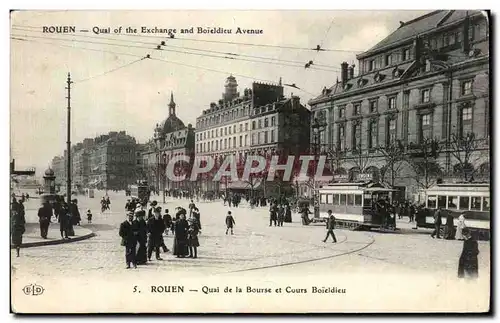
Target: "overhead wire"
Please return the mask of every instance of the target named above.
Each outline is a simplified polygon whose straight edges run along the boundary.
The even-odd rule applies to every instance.
[[[242,58],[238,57],[228,56],[221,56],[209,54],[195,53],[165,48],[161,46],[168,47],[167,45],[156,45],[156,50],[161,50],[169,52],[179,53],[183,54],[199,56],[215,58],[244,61],[255,63],[260,63],[278,65],[285,66],[289,67],[302,68],[302,63],[294,65],[276,62],[266,61],[261,61]],[[128,47],[146,49],[145,47],[141,46],[125,44],[115,44],[107,42],[98,42],[90,40],[79,40],[56,37],[52,37],[29,35],[20,35],[14,34],[13,37],[18,37],[33,38],[53,40],[60,41],[85,43],[102,45],[122,47]],[[334,72],[333,69],[320,68],[314,67],[314,70],[330,72]],[[151,46],[153,44],[147,43]]]
[[[292,60],[287,60],[270,57],[243,54],[239,54],[231,52],[225,52],[205,49],[190,47],[172,45],[167,43],[168,42],[163,41],[163,46],[170,48],[175,48],[203,52],[225,55],[253,58],[268,60],[273,61],[300,64],[304,65],[302,61]],[[108,37],[101,36],[79,35],[66,35],[69,36],[87,38],[93,39],[108,40],[120,42],[126,42],[156,46],[159,44],[157,43],[150,42],[146,42],[139,40],[130,40]],[[325,67],[336,71],[340,71],[340,68],[331,65],[323,64],[313,64],[316,66],[321,67]],[[25,29],[23,28],[13,27],[14,30],[40,33],[44,33],[42,31]],[[169,40],[171,39],[166,37],[164,38]]]
[[[130,34],[124,33],[114,34],[116,35],[123,36],[127,36],[149,38],[163,39],[167,38],[171,40],[183,40],[188,41],[209,43],[234,45],[243,46],[261,47],[270,48],[286,49],[297,50],[304,50],[317,51],[317,48],[311,48],[295,46],[274,45],[268,44],[261,44],[240,42],[224,41],[216,40],[196,39],[192,38],[178,37],[175,34],[173,38],[170,38],[166,35],[162,36],[150,35]],[[360,50],[340,49],[322,49],[322,51],[341,52],[360,53],[364,51]],[[41,27],[21,25],[13,25],[13,27],[18,27],[36,29],[40,29]]]
[[[146,56],[147,59],[153,60],[176,65],[193,68],[194,69],[199,69],[221,74],[228,75],[230,74],[244,78],[256,81],[265,82],[271,84],[279,84],[278,82],[237,73],[229,72],[195,65],[157,58],[150,56],[148,57]],[[37,43],[71,49],[84,50],[107,53],[117,55],[122,55],[136,57],[143,59],[145,55],[141,55],[128,53],[112,51],[102,49],[98,49],[75,46],[71,46],[62,44],[30,39],[25,39],[13,36],[11,36],[11,39],[26,42],[30,42]],[[290,86],[308,94],[313,95],[317,95],[313,93],[301,88]],[[284,86],[289,86],[285,84]]]

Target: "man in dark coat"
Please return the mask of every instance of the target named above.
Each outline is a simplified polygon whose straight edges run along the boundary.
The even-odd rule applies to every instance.
[[[165,233],[167,236],[169,231],[172,227],[172,218],[170,214],[168,209],[165,209],[165,214],[163,215],[163,219],[165,226]]]
[[[440,237],[440,228],[442,223],[442,219],[441,217],[443,212],[441,207],[437,209],[434,214],[434,222],[435,228],[431,235],[432,239],[433,238],[437,235],[438,240]]]
[[[271,204],[270,211],[270,222],[269,226],[272,226],[273,222],[275,227],[276,225],[277,227],[277,217],[278,209],[276,205],[275,204]]]
[[[463,249],[460,258],[459,257],[458,276],[460,278],[465,278],[466,276],[470,278],[478,278],[478,256],[479,252],[478,248],[478,244],[476,240],[472,238],[470,230],[468,228],[464,228],[462,232],[464,238]]]
[[[70,202],[72,202],[70,205],[70,209],[72,225],[80,225],[81,220],[81,216],[78,208],[78,204],[77,199],[74,199]]]
[[[147,240],[148,232],[147,223],[145,220],[146,211],[142,210],[138,210],[135,214],[138,227],[138,233],[137,238],[138,246],[135,260],[137,265],[142,265],[147,263]]]
[[[151,260],[152,252],[155,251],[157,260],[162,260],[159,255],[160,255],[160,247],[164,247],[164,252],[166,252],[166,247],[164,244],[162,235],[165,229],[165,225],[163,220],[161,217],[161,207],[156,207],[153,211],[153,217],[147,221],[148,229],[148,259]]]
[[[48,234],[48,230],[50,222],[50,220],[52,216],[52,208],[49,203],[48,201],[45,201],[40,208],[39,207],[38,213],[40,228],[41,238],[46,239]]]
[[[137,268],[136,259],[136,246],[139,233],[139,226],[137,221],[134,221],[134,215],[132,211],[127,214],[127,220],[121,223],[119,231],[119,234],[122,239],[121,245],[125,247],[125,253],[127,269],[129,269],[132,264],[134,268]]]
[[[326,242],[329,236],[331,235],[333,240],[333,243],[336,243],[337,241],[336,237],[333,230],[334,230],[335,226],[335,220],[336,220],[331,210],[328,210],[328,213],[329,217],[326,224],[327,234],[323,242]]]
[[[154,214],[152,218],[148,219],[147,223],[148,233],[148,252],[147,256],[149,261],[151,261],[151,257],[154,249],[157,260],[164,260],[160,256],[160,247],[163,241],[162,236],[165,229],[165,225],[161,217],[161,207],[154,210]]]
[[[70,239],[68,236],[68,230],[70,223],[70,218],[69,209],[67,203],[63,202],[60,209],[58,219],[60,224],[60,228],[61,238],[66,239]]]
[[[226,235],[227,235],[229,230],[231,231],[231,235],[233,235],[233,226],[235,225],[235,221],[230,211],[229,210],[225,220],[226,226]]]
[[[291,211],[290,206],[291,205],[287,204],[285,206],[285,213],[284,222],[291,223],[292,221],[292,215]]]
[[[149,219],[154,217],[154,212],[157,205],[157,201],[152,201],[150,206],[151,206],[148,211],[147,220],[149,220]]]
[[[285,216],[285,211],[283,205],[280,205],[278,208],[277,216],[278,220],[278,226],[283,226],[283,224]]]
[[[189,205],[188,206],[189,212],[189,216],[191,217],[196,207],[194,202],[192,201],[194,200],[191,200]]]
[[[301,211],[302,225],[309,225],[310,221],[309,216],[307,215],[311,214],[311,213],[308,208],[309,207],[304,206]]]

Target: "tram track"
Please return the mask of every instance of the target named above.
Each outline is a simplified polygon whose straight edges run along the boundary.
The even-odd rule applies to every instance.
[[[375,242],[375,238],[372,236],[370,236],[370,241],[363,246],[359,248],[336,254],[314,258],[288,262],[272,265],[260,266],[229,271],[221,273],[215,274],[215,275],[235,273],[238,273],[254,271],[267,269],[283,267],[301,264],[331,259],[342,256],[353,254],[363,250],[371,246]],[[348,242],[349,239],[345,235],[345,239],[340,243]],[[333,249],[325,246],[320,248]],[[318,247],[314,249],[319,249]]]

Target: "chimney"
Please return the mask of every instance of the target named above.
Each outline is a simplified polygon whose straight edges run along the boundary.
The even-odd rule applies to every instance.
[[[354,77],[354,71],[355,65],[352,65],[348,67],[348,79],[353,79]]]
[[[342,84],[345,84],[348,78],[348,64],[347,62],[343,62],[341,65],[341,80]]]
[[[462,40],[462,49],[464,53],[468,54],[469,50],[470,51],[469,32],[470,23],[470,19],[467,11],[466,17],[464,21],[462,35],[463,39]]]

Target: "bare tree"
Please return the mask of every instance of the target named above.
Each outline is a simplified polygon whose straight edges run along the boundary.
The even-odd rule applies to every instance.
[[[404,164],[405,158],[405,148],[401,142],[402,141],[396,140],[398,141],[390,143],[383,147],[378,147],[377,151],[382,154],[385,162],[383,169],[385,170],[381,172],[382,181],[386,181],[385,177],[389,171],[390,173],[390,185],[393,186],[396,178],[399,172]]]
[[[330,145],[326,151],[327,161],[328,159],[330,169],[333,174],[337,174],[340,169],[341,168],[345,158],[345,151],[341,150],[339,146],[337,145]]]
[[[442,148],[438,140],[429,138],[424,138],[420,144],[410,146],[410,153],[408,154],[406,159],[414,173],[413,178],[419,187],[423,189],[429,188],[436,184],[439,177],[442,173],[441,167],[437,161],[437,158]]]
[[[352,151],[352,161],[360,173],[364,173],[370,165],[371,161],[372,161],[372,157],[367,150],[363,151],[362,148],[361,143],[352,148],[351,153]]]
[[[480,150],[480,140],[477,139],[474,133],[469,133],[464,136],[453,134],[451,135],[450,150],[451,155],[456,159],[457,163],[454,169],[455,174],[459,175],[464,182],[471,182],[474,178],[475,173],[477,172],[479,168],[474,166],[478,160],[482,157],[482,153]]]

